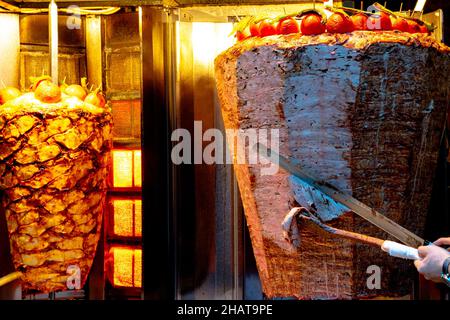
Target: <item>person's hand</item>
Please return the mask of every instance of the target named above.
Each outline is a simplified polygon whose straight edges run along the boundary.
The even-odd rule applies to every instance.
[[[434,242],[435,245],[440,246],[449,246],[448,250],[450,251],[450,237],[445,237],[447,238],[440,238]]]
[[[450,253],[446,250],[436,245],[432,244],[427,246],[422,246],[418,248],[418,253],[422,260],[415,260],[414,263],[419,273],[424,275],[425,279],[434,281],[435,282],[440,282],[442,281],[441,277],[442,269],[445,259],[449,257]],[[450,238],[442,238],[437,241],[437,243],[447,244],[446,243],[447,240],[440,240],[443,239],[450,239]]]

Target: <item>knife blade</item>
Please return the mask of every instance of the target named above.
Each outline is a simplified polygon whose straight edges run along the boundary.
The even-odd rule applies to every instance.
[[[350,209],[353,212],[394,237],[398,240],[407,245],[416,248],[419,246],[428,244],[425,240],[403,227],[379,212],[340,190],[331,184],[316,177],[307,172],[297,164],[293,163],[283,156],[260,143],[255,144],[258,153],[296,177],[300,179],[311,187],[326,195],[334,200]]]

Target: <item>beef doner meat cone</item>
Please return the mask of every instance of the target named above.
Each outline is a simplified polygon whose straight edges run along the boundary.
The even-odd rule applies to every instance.
[[[85,282],[94,257],[100,233],[107,186],[108,169],[110,158],[112,120],[109,110],[86,103],[74,97],[65,96],[62,101],[54,103],[44,103],[35,98],[35,93],[27,93],[0,106],[0,187],[4,190],[2,206],[5,211],[10,239],[13,261],[17,270],[23,273],[24,288],[48,292],[67,289],[66,283],[69,275],[80,269],[81,285]]]
[[[307,171],[333,184],[422,237],[437,163],[439,144],[445,123],[445,116],[450,99],[450,62],[449,49],[425,34],[416,33],[355,31],[350,33],[309,36],[297,34],[248,39],[235,45],[218,56],[215,62],[217,86],[225,127],[232,129],[280,128],[280,154],[297,159]],[[309,198],[290,175],[282,169],[275,175],[261,175],[261,165],[248,165],[236,163],[234,167],[239,184],[258,268],[264,292],[269,297],[281,297],[292,296],[304,299],[336,298],[341,299],[381,296],[403,296],[411,293],[414,276],[412,262],[389,257],[382,251],[342,239],[327,237],[313,229],[304,226],[300,228],[301,245],[295,249],[284,240],[281,221],[293,206],[309,205],[301,200]],[[389,236],[353,214],[338,215],[320,209],[318,215],[333,226],[383,238]],[[380,288],[374,280],[367,278],[377,270],[380,270]]]

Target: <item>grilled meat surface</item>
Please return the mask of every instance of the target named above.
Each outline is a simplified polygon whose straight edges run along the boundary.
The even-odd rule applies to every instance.
[[[279,151],[283,156],[294,158],[309,172],[335,185],[419,235],[423,236],[441,139],[445,123],[445,114],[450,105],[450,49],[425,34],[414,34],[395,31],[357,31],[349,33],[337,34],[324,33],[313,37],[297,34],[250,38],[238,43],[219,55],[215,62],[217,88],[225,129],[279,129],[280,142]],[[309,206],[307,193],[291,175],[281,169],[275,175],[261,175],[262,164],[234,164],[234,168],[238,181],[263,290],[267,297],[295,297],[301,299],[350,299],[383,296],[403,296],[411,294],[415,272],[412,263],[389,257],[381,250],[354,243],[349,240],[326,236],[307,226],[300,227],[300,248],[293,248],[284,240],[281,222],[293,206]],[[351,213],[338,216],[320,209],[317,214],[333,226],[387,239],[387,234]],[[379,288],[369,288],[367,282],[371,266],[378,266],[381,271]]]
[[[0,187],[3,191],[2,207],[6,215],[13,261],[16,269],[23,272],[24,288],[47,292],[64,290],[69,276],[79,267],[82,286],[87,278],[95,253],[100,234],[107,187],[108,170],[110,159],[112,119],[110,111],[83,102],[73,97],[69,97],[57,103],[43,103],[36,99],[33,93],[28,93],[0,107]]]

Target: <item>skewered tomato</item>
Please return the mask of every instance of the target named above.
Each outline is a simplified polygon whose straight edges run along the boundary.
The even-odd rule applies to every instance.
[[[391,17],[392,29],[394,30],[398,30],[404,32],[408,32],[409,29],[407,20],[403,18],[399,17]]]
[[[247,28],[242,31],[237,31],[236,33],[236,37],[238,41],[242,41],[250,37],[251,37],[250,30],[249,32],[248,28]]]
[[[336,12],[331,15],[327,20],[326,27],[328,32],[333,33],[345,33],[350,32],[354,30],[354,27],[352,22],[347,15],[344,14],[340,12]]]
[[[368,18],[365,14],[361,13],[359,13],[354,15],[350,18],[353,24],[355,30],[367,30],[367,22]]]
[[[308,35],[312,35],[324,33],[326,28],[325,24],[322,23],[322,18],[320,15],[312,13],[307,15],[302,19],[300,27],[302,35],[303,34]]]
[[[286,34],[297,33],[300,31],[299,26],[296,20],[297,19],[291,18],[293,17],[290,17],[280,20],[277,26],[277,30],[279,34]]]
[[[259,25],[259,36],[264,37],[277,34],[277,30],[275,25],[268,20],[267,19],[262,21],[261,21]]]
[[[416,21],[412,20],[409,20],[407,21],[408,25],[408,31],[411,33],[421,33],[420,26]]]
[[[420,32],[425,33],[429,33],[429,31],[425,24],[424,24],[420,26]]]
[[[251,23],[249,27],[249,29],[251,36],[255,37],[259,36],[259,23]]]
[[[21,94],[20,90],[16,89],[18,88],[10,87],[6,87],[0,90],[0,105],[1,105],[20,96]]]
[[[368,29],[377,31],[378,30],[392,30],[392,25],[390,17],[387,13],[381,11],[369,17],[367,23]]]
[[[61,99],[61,89],[55,84],[49,80],[43,80],[45,81],[40,81],[40,82],[35,91],[34,94],[36,98],[37,99],[45,103],[55,103],[60,101]]]

